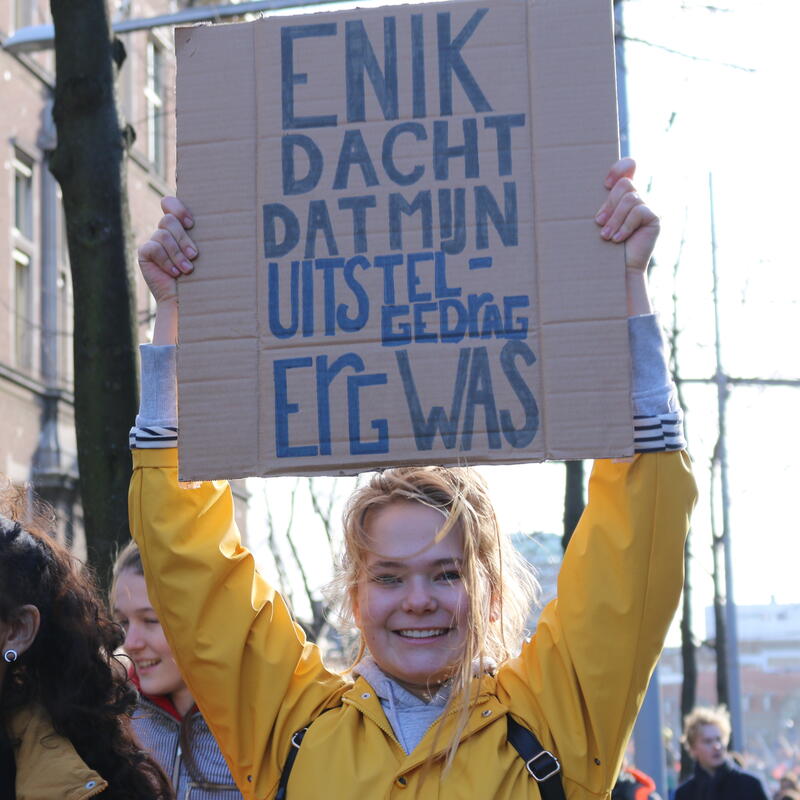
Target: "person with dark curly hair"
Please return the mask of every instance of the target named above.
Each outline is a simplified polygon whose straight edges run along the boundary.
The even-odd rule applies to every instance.
[[[109,618],[91,579],[77,560],[48,534],[54,518],[43,503],[32,501],[25,491],[0,486],[0,796],[5,800],[83,800],[99,795],[110,800],[168,800],[174,796],[165,774],[149,754],[142,750],[132,734],[129,713],[138,699],[114,653],[123,639],[123,630]]]

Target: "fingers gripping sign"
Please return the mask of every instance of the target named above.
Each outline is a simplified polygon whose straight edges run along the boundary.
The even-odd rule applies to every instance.
[[[625,244],[625,260],[627,271],[643,272],[646,268],[653,251],[660,228],[659,219],[637,192],[632,180],[637,166],[632,158],[623,158],[614,164],[610,169],[604,184],[609,191],[608,198],[598,211],[594,221],[601,227],[600,236],[609,241]]]
[[[138,249],[138,260],[141,272],[157,304],[176,299],[176,278],[193,270],[192,260],[197,257],[197,249],[187,232],[193,225],[193,220],[189,212],[180,200],[174,197],[165,197],[160,204],[164,214],[151,238]]]

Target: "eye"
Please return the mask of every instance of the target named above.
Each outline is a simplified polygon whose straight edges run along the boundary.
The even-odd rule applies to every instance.
[[[448,583],[453,583],[461,580],[462,577],[461,572],[455,569],[447,570],[440,573],[437,577],[438,580],[444,581]]]
[[[147,624],[150,625],[159,625],[160,623],[158,619],[159,618],[151,617],[145,617],[143,621]]]
[[[371,577],[371,580],[375,583],[382,585],[390,585],[395,584],[400,582],[399,576],[391,574],[376,574]]]

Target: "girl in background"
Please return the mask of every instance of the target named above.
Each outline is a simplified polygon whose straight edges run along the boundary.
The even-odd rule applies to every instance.
[[[131,541],[120,553],[115,562],[110,600],[114,618],[125,630],[124,649],[131,660],[130,677],[140,691],[140,700],[133,716],[133,729],[140,742],[158,761],[170,777],[179,800],[233,800],[240,796],[215,740],[198,710],[174,660],[157,615],[148,598],[140,556],[136,544]]]

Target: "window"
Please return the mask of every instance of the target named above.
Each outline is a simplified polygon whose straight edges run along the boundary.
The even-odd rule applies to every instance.
[[[74,379],[73,366],[72,330],[73,306],[71,276],[67,270],[59,270],[57,283],[58,291],[58,312],[59,366],[60,378],[64,385],[71,386]]]
[[[164,176],[166,172],[166,160],[165,156],[166,144],[166,134],[164,101],[165,85],[165,62],[163,49],[156,41],[151,39],[147,46],[147,78],[145,92],[147,107],[148,149],[148,157],[157,173]]]
[[[34,181],[35,173],[33,159],[16,147],[13,156],[14,189],[12,242],[14,271],[13,278],[13,320],[14,364],[19,370],[32,371],[34,367],[35,337],[34,314],[34,282],[38,251],[36,244],[35,203]]]
[[[14,29],[16,30],[33,25],[34,7],[34,0],[14,0]]]
[[[123,118],[122,122],[131,124],[134,128],[138,128],[137,111],[137,99],[138,85],[134,90],[134,61],[138,61],[135,51],[136,43],[135,34],[120,34],[116,37],[121,41],[127,54],[117,77],[117,84],[120,108]]]
[[[28,240],[33,241],[33,165],[31,160],[17,150],[13,161],[15,182],[14,187],[15,204],[14,209],[14,225],[16,232]]]
[[[59,201],[59,233],[57,290],[58,294],[58,318],[57,326],[59,345],[59,373],[62,383],[67,386],[71,386],[74,380],[73,353],[72,343],[74,326],[73,321],[73,302],[71,272],[68,250],[65,217],[61,203]]]
[[[20,250],[14,249],[14,327],[15,365],[22,370],[31,370],[33,366],[33,328],[32,324],[33,300],[31,265],[30,258]]]

